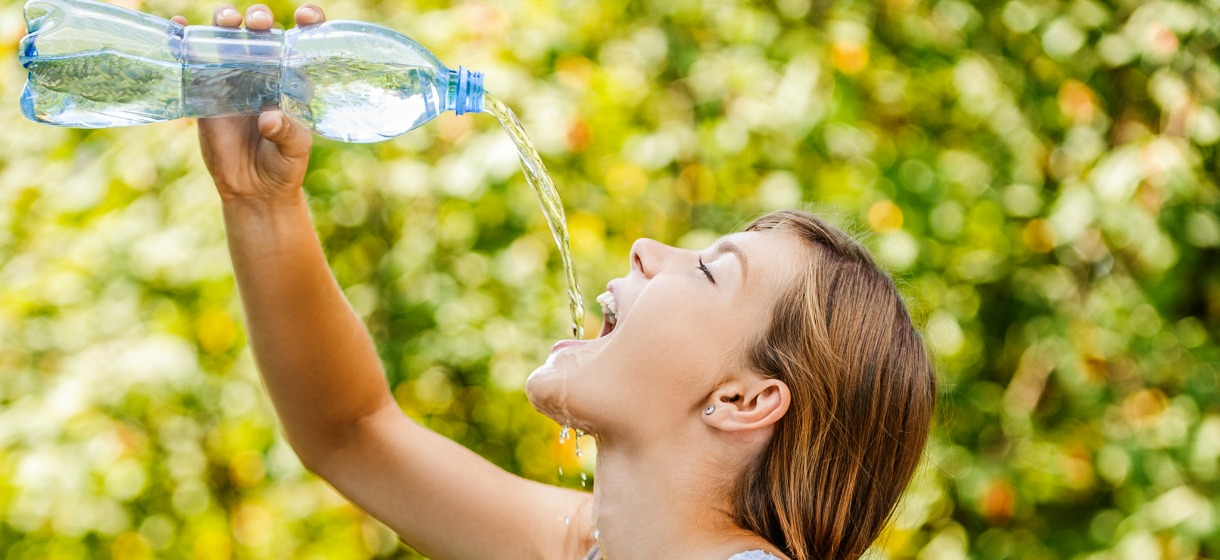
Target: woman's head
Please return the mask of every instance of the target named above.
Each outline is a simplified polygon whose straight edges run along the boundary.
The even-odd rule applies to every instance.
[[[610,282],[601,298],[607,311],[601,335],[591,340],[558,342],[547,362],[532,374],[526,386],[534,406],[558,421],[595,434],[601,439],[641,446],[658,433],[684,442],[706,427],[707,421],[772,424],[782,416],[789,397],[783,382],[754,372],[749,361],[750,351],[769,325],[774,298],[797,278],[796,257],[807,252],[794,235],[768,232],[741,232],[726,236],[702,251],[682,250],[642,238],[631,247],[629,274]],[[696,414],[710,404],[717,408],[712,415]]]
[[[891,279],[879,269],[865,249],[844,233],[803,212],[779,212],[759,218],[746,231],[787,232],[801,239],[810,253],[797,278],[777,300],[767,333],[750,349],[750,363],[759,373],[785,382],[792,392],[792,405],[762,453],[741,480],[736,492],[737,522],[769,539],[798,560],[857,558],[878,535],[919,462],[929,431],[936,394],[936,380],[929,356]]]
[[[532,374],[526,388],[534,405],[556,420],[597,434],[604,445],[622,443],[637,448],[680,440],[734,475],[723,491],[737,525],[764,536],[797,560],[857,557],[876,537],[917,465],[927,437],[935,395],[935,381],[927,353],[891,280],[854,239],[804,212],[772,213],[701,251],[686,251],[643,239],[632,247],[630,274],[609,284],[609,311],[616,312],[597,340],[559,342],[547,362]]]

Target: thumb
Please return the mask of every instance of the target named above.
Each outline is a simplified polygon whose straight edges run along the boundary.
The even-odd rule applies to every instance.
[[[261,135],[267,140],[276,144],[279,151],[284,157],[291,158],[305,157],[309,154],[312,142],[312,136],[310,132],[289,118],[282,111],[274,110],[261,113],[258,119],[258,128]]]

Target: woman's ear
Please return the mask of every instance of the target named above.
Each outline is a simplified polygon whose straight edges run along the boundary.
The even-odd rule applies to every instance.
[[[703,410],[703,420],[711,427],[728,432],[738,432],[765,428],[773,425],[787,413],[791,399],[790,390],[784,382],[777,379],[752,376],[748,379],[732,381],[721,386],[712,393],[710,402]]]

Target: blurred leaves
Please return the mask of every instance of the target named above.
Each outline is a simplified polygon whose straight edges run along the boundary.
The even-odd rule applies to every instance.
[[[641,235],[696,248],[771,208],[807,207],[859,233],[896,277],[941,366],[943,406],[927,462],[874,553],[892,558],[1212,558],[1220,556],[1220,220],[1217,216],[1217,142],[1220,138],[1220,3],[1113,0],[753,2],[388,2],[342,0],[325,6],[331,18],[376,21],[414,37],[448,63],[486,71],[487,87],[521,115],[566,200],[577,264],[587,295],[625,270],[629,244]],[[217,202],[188,121],[100,131],[54,129],[24,121],[16,101],[25,76],[14,62],[2,72],[0,156],[0,552],[6,558],[361,558],[415,554],[303,470],[280,436],[247,350]],[[341,285],[379,344],[395,398],[419,421],[523,476],[577,488],[593,453],[579,460],[552,423],[531,410],[520,391],[524,378],[568,329],[559,261],[509,141],[488,116],[445,116],[400,138],[374,145],[343,145],[319,138],[306,184],[320,237]],[[167,0],[124,5],[207,22],[210,6]],[[6,57],[24,32],[17,2],[0,13]],[[271,2],[282,25],[290,22],[292,4]]]

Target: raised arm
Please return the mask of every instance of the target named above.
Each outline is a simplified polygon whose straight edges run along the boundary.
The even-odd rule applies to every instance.
[[[289,442],[307,467],[323,477],[347,497],[398,532],[410,544],[434,558],[580,558],[591,542],[591,497],[587,494],[543,485],[509,474],[459,445],[433,433],[405,416],[392,398],[368,332],[348,304],[331,273],[315,233],[301,187],[311,147],[311,133],[276,110],[258,116],[200,119],[199,132],[204,159],[221,195],[229,245],[255,359]],[[258,4],[246,11],[247,28],[268,30],[273,22],[268,8]],[[212,24],[237,27],[243,16],[230,5],[217,10]],[[325,17],[317,6],[305,5],[295,13],[297,24],[318,23]]]

